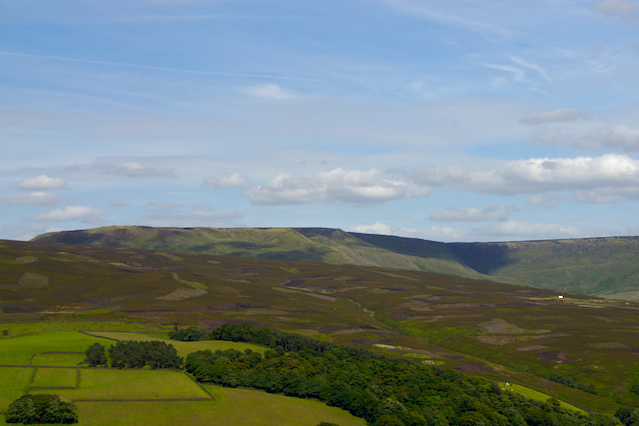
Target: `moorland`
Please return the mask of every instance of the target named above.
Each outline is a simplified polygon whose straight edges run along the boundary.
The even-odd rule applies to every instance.
[[[147,339],[166,338],[169,329],[194,325],[209,331],[225,323],[264,326],[351,347],[369,350],[381,355],[479,376],[498,382],[509,382],[591,412],[612,414],[621,406],[639,403],[639,397],[633,392],[639,383],[638,305],[630,302],[421,271],[271,259],[262,259],[56,243],[1,241],[0,246],[0,295],[2,344],[6,350],[0,351],[0,364],[24,367],[3,374],[19,376],[13,390],[24,391],[23,381],[33,377],[33,367],[77,366],[82,354],[58,354],[45,352],[80,352],[100,339],[127,340],[125,332],[144,331]],[[37,378],[38,382],[65,386],[82,375],[45,370]],[[221,344],[220,342],[174,342],[182,357],[188,354],[181,345],[188,345],[190,352],[205,349],[202,345]],[[80,389],[67,391],[79,399]],[[39,340],[45,329],[46,345]]]
[[[38,236],[33,241],[94,245],[106,247],[137,248],[166,251],[246,257],[322,262],[334,264],[349,264],[435,272],[470,278],[483,279],[625,300],[639,300],[639,264],[637,260],[639,237],[623,237],[484,243],[443,243],[412,238],[346,232],[336,229],[312,228],[251,228],[229,229],[201,228],[156,228],[136,226],[114,226],[86,230],[49,233]]]

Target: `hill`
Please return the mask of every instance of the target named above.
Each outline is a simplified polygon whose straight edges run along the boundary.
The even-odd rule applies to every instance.
[[[112,321],[182,327],[195,324],[208,330],[223,323],[250,324],[299,333],[327,341],[370,349],[384,354],[476,374],[497,380],[523,384],[591,411],[614,412],[619,402],[639,402],[639,397],[630,391],[639,381],[636,337],[638,304],[566,293],[560,299],[555,291],[425,272],[361,266],[181,253],[177,254],[152,250],[35,242],[0,241],[0,303],[3,335],[28,334],[33,321],[46,325],[51,321],[92,321],[96,325],[80,328],[100,330],[99,322]]]
[[[105,227],[90,230],[50,233],[37,236],[33,241],[81,244],[109,247],[143,248],[162,251],[318,262],[334,264],[348,264],[434,272],[469,278],[484,279],[626,300],[639,300],[639,237],[622,237],[494,243],[443,243],[419,239],[346,232],[335,229],[311,228],[230,229],[196,228]]]

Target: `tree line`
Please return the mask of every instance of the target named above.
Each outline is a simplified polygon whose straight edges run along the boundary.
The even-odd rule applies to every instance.
[[[89,347],[86,352],[86,361],[91,367],[104,366],[108,366],[116,368],[142,368],[148,366],[154,369],[176,369],[181,367],[183,363],[183,359],[177,355],[177,351],[173,345],[158,341],[148,341],[144,342],[134,341],[129,341],[125,342],[119,341],[115,345],[111,345],[108,350],[108,358],[103,345],[96,343]]]
[[[188,329],[182,334],[174,330],[173,338],[199,335],[204,338],[257,343],[270,347],[262,355],[249,349],[243,352],[231,349],[223,351],[198,351],[187,356],[184,366],[198,381],[209,382],[230,387],[250,387],[301,398],[316,398],[330,405],[342,408],[374,425],[381,426],[473,426],[477,425],[516,426],[611,426],[617,424],[617,420],[610,416],[588,416],[562,408],[557,400],[534,401],[516,393],[503,391],[496,383],[482,378],[467,376],[454,370],[446,370],[416,364],[404,359],[392,359],[364,350],[325,342],[302,336],[243,325],[227,324],[209,333]]]

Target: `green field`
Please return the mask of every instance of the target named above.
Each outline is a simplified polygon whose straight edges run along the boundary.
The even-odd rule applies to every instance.
[[[281,426],[285,425],[308,426],[315,426],[322,421],[335,423],[341,426],[365,426],[366,422],[341,409],[329,407],[318,401],[293,398],[252,390],[232,389],[213,386],[207,386],[208,390],[215,395],[216,400],[206,401],[137,402],[77,402],[80,421],[78,426],[183,426],[201,425],[214,426]],[[2,417],[0,425],[5,424]]]
[[[34,368],[6,367],[0,367],[0,412],[4,412],[10,403],[26,393],[33,373]]]
[[[178,371],[155,370],[101,369],[82,368],[80,372],[80,388],[73,390],[55,390],[57,394],[64,400],[127,399],[181,399],[210,398],[207,394],[191,379],[183,373]]]
[[[508,383],[508,385],[505,383],[499,383],[499,386],[504,390],[522,394],[531,399],[541,401],[547,401],[550,397],[549,395],[536,391],[527,387],[516,384]],[[587,412],[571,404],[569,404],[563,401],[559,401],[561,406],[564,408],[579,412],[583,414],[587,414]]]
[[[175,371],[143,369],[139,370],[94,368],[0,367],[0,412],[4,411],[10,403],[26,393],[32,380],[31,387],[48,389],[33,389],[32,393],[51,393],[59,395],[63,401],[76,400],[80,418],[79,425],[109,425],[144,426],[148,425],[187,426],[203,424],[214,426],[241,425],[274,426],[286,425],[315,426],[321,421],[337,423],[341,426],[365,426],[365,421],[335,407],[329,407],[321,402],[268,394],[257,390],[232,389],[209,385],[205,386],[215,399],[183,372]],[[64,344],[76,350],[84,345],[84,349],[95,341],[107,344],[112,341],[91,337],[75,331],[37,334],[0,340],[0,351],[3,360],[9,365],[19,365],[29,359],[33,353],[58,349]],[[244,349],[249,347],[263,352],[264,348],[253,345],[210,341],[206,342],[176,342],[182,351],[208,349]],[[73,354],[48,354],[36,356],[37,362],[71,363],[76,361]],[[136,340],[157,340],[155,337],[122,332],[111,334],[123,339],[132,338]],[[76,389],[54,389],[58,387],[76,387],[78,371],[80,375],[80,387]],[[4,416],[0,416],[0,425],[5,425]],[[98,400],[119,400],[111,402]]]
[[[44,352],[62,351],[83,352],[94,343],[109,344],[108,340],[85,335],[75,331],[61,331],[51,333],[37,334],[11,338],[0,339],[0,365],[29,365],[32,356]]]
[[[76,387],[77,381],[78,369],[74,368],[45,368],[41,367],[36,369],[36,373],[30,387],[44,388],[51,387]],[[39,391],[34,393],[40,393]]]
[[[79,354],[51,353],[46,353],[42,354],[38,354],[32,358],[31,365],[38,366],[51,366],[70,367],[74,367],[78,365],[84,361],[86,357],[85,353]]]
[[[124,341],[134,340],[141,341],[163,341],[174,346],[180,356],[185,357],[190,353],[208,349],[212,351],[228,349],[234,349],[242,352],[248,349],[264,354],[265,347],[247,343],[219,341],[204,341],[184,342],[172,340],[155,336],[138,333],[118,332],[91,332],[91,335]]]

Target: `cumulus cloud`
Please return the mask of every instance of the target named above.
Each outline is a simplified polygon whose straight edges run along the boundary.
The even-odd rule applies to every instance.
[[[144,216],[145,217],[137,223],[141,225],[167,227],[222,227],[235,225],[236,221],[244,217],[244,215],[236,211],[217,211],[209,209],[190,212],[160,213],[155,213]]]
[[[540,193],[554,191],[570,190],[574,191],[598,188],[612,188],[616,189],[635,188],[639,185],[639,162],[625,155],[613,154],[607,154],[597,157],[555,158],[535,158],[527,160],[520,160],[508,162],[501,170],[473,174],[467,183],[463,184],[464,188],[476,192],[509,195],[524,193]]]
[[[499,221],[503,221],[507,220],[511,213],[517,207],[513,206],[504,206],[497,204],[491,204],[483,209],[479,209],[472,207],[468,208],[458,207],[453,207],[447,208],[433,212],[429,215],[429,220],[438,221],[461,222],[479,222],[495,220]]]
[[[177,210],[182,208],[186,206],[173,202],[149,202],[145,204],[146,208],[154,210],[162,211]]]
[[[227,173],[219,174],[213,177],[205,179],[203,182],[203,187],[228,188],[247,188],[252,186],[251,182],[246,179],[236,172],[237,173]]]
[[[586,112],[575,108],[569,109],[558,109],[553,111],[529,114],[522,117],[519,121],[526,124],[540,124],[548,122],[561,122],[574,121],[580,119],[589,119],[590,115]]]
[[[596,5],[594,8],[595,13],[597,13],[606,17],[617,17],[628,24],[636,26],[639,25],[639,21],[635,19],[637,14],[639,11],[639,1],[619,0],[604,0]]]
[[[41,175],[34,178],[22,181],[18,184],[18,188],[22,190],[28,190],[35,191],[65,189],[67,184],[65,180],[60,178],[55,178],[49,177],[45,175]]]
[[[284,89],[278,85],[270,83],[256,86],[242,88],[241,91],[247,95],[252,97],[261,98],[271,99],[276,100],[288,100],[297,98],[297,95],[289,91]]]
[[[61,208],[45,213],[38,215],[35,220],[40,221],[52,221],[56,222],[69,221],[78,221],[93,224],[100,223],[105,217],[110,216],[108,212],[86,206],[66,206],[68,207]]]
[[[506,162],[501,168],[483,172],[472,173],[465,170],[459,170],[452,174],[446,169],[426,168],[417,168],[407,173],[407,178],[414,183],[440,186],[449,185],[456,189],[470,192],[503,195],[532,194],[541,194],[551,192],[572,191],[574,199],[581,202],[593,202],[593,196],[584,195],[589,191],[597,194],[598,202],[617,200],[621,198],[639,199],[639,161],[623,154],[607,154],[595,157],[557,158],[536,158]]]
[[[129,205],[129,202],[128,202],[121,197],[110,200],[108,203],[110,207],[124,207]]]
[[[284,174],[280,174],[264,185],[253,188],[243,194],[254,204],[273,205],[300,204],[318,202],[345,203],[358,205],[382,203],[388,201],[407,198],[426,196],[432,194],[433,188],[416,185],[401,178],[390,179],[383,176],[381,172],[375,169],[371,169],[367,171],[346,171],[339,168],[328,172],[324,172],[314,177],[306,178],[297,178]]]
[[[539,224],[509,220],[511,221],[501,222],[496,224],[474,229],[471,231],[471,235],[492,240],[517,239],[546,239],[569,238],[600,237],[609,235],[611,231],[601,228],[587,228],[575,226],[564,226],[553,224]]]
[[[98,168],[104,173],[120,176],[133,177],[176,177],[173,171],[167,168],[147,167],[134,162],[127,162],[129,163],[113,164],[107,164],[99,165]]]
[[[0,204],[15,205],[54,205],[63,203],[68,201],[66,197],[60,196],[59,194],[38,191],[26,194],[13,194],[5,196],[0,196]]]
[[[558,205],[568,197],[562,195],[558,195],[550,193],[545,194],[540,194],[534,195],[530,197],[526,200],[526,204],[531,207],[537,207],[552,208]]]

